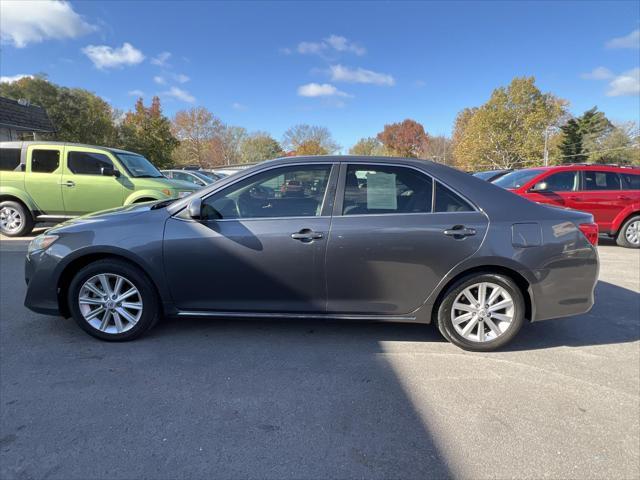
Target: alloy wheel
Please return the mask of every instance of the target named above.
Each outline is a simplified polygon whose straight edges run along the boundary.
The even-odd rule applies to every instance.
[[[82,286],[79,291],[78,304],[84,320],[99,331],[110,334],[121,334],[133,328],[141,318],[143,311],[143,302],[140,292],[131,282],[121,275],[109,273],[102,273],[89,278]]]
[[[625,236],[628,242],[634,245],[640,245],[640,220],[637,220],[630,223],[627,227],[625,231]]]
[[[18,232],[22,226],[23,220],[21,213],[16,209],[12,207],[6,206],[0,209],[0,231],[10,234]]]
[[[510,327],[514,319],[515,311],[513,298],[506,289],[497,284],[488,282],[481,282],[467,287],[456,297],[451,310],[451,320],[456,332],[466,340],[474,342],[486,342],[494,340],[504,334]]]

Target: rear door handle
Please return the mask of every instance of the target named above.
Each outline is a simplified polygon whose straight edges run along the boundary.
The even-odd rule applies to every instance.
[[[476,234],[476,230],[473,228],[468,228],[461,225],[456,225],[450,229],[444,230],[443,233],[448,236],[452,236],[457,239],[461,239],[468,236],[472,236]]]
[[[310,229],[301,229],[300,231],[295,233],[291,234],[291,238],[297,240],[304,242],[310,242],[314,240],[323,239],[323,233],[319,232],[315,232]]]
[[[631,200],[631,197],[625,196],[626,195],[624,195],[618,196],[618,199],[621,200]]]
[[[70,181],[62,182],[58,183],[63,186],[72,187],[76,186],[75,185],[75,182],[68,180]]]

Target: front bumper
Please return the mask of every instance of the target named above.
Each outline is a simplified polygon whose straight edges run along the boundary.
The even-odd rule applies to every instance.
[[[52,275],[58,262],[50,255],[45,251],[43,252],[35,252],[26,256],[25,261],[25,280],[27,284],[27,291],[24,304],[27,308],[37,313],[51,315],[60,315],[58,292],[58,279]]]

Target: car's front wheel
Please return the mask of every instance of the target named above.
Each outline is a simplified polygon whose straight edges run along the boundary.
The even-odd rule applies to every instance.
[[[457,281],[447,290],[438,308],[438,327],[443,336],[452,343],[466,350],[475,351],[490,351],[502,347],[514,338],[524,322],[525,305],[523,295],[517,284],[510,278],[504,275],[489,273],[467,275]]]
[[[638,216],[633,216],[624,223],[617,235],[616,242],[620,246],[631,248],[640,248],[640,215]]]
[[[15,201],[6,200],[6,201],[0,202],[0,233],[6,236],[14,237],[27,235],[32,231],[34,224],[32,215],[22,204]]]
[[[69,307],[73,317],[80,327],[92,336],[109,341],[122,341],[135,339],[140,336],[156,323],[160,315],[159,300],[154,286],[145,274],[137,267],[119,259],[104,259],[92,263],[79,270],[72,280],[68,293]]]

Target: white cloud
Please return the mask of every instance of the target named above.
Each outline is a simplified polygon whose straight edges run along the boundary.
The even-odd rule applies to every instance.
[[[331,46],[334,50],[341,51],[351,52],[355,54],[360,56],[366,54],[366,49],[358,45],[348,41],[345,37],[336,35],[332,35],[325,39],[325,42]]]
[[[299,96],[308,97],[321,97],[334,96],[349,97],[348,94],[339,90],[334,86],[330,84],[309,83],[298,87],[297,92]]]
[[[343,52],[353,53],[360,56],[366,54],[366,50],[364,47],[349,41],[346,37],[333,34],[319,42],[312,42],[304,41],[299,43],[296,49],[299,54],[322,54],[328,51]],[[291,53],[291,49],[281,49],[281,52],[287,54]]]
[[[0,76],[0,83],[12,83],[19,80],[23,78],[34,78],[33,75],[25,74],[15,74],[17,75],[9,76]]]
[[[640,68],[635,68],[633,69],[613,78],[609,84],[609,89],[607,92],[607,96],[635,96],[640,95]]]
[[[96,27],[88,23],[74,11],[70,3],[63,1],[52,1],[2,0],[0,20],[0,39],[2,43],[12,44],[20,49],[31,43],[38,43],[50,38],[57,39],[74,38],[96,30]]]
[[[154,82],[159,85],[165,85],[166,83],[166,81],[164,77],[160,76],[154,76],[153,79]]]
[[[617,48],[640,49],[640,29],[636,29],[627,35],[622,37],[613,38],[606,43],[606,48]]]
[[[188,75],[180,74],[176,74],[178,75],[174,75],[175,80],[180,83],[185,83],[189,81],[190,81],[190,77],[186,76]]]
[[[167,66],[167,62],[171,56],[172,55],[170,52],[164,51],[166,52],[162,52],[155,57],[154,57],[149,61],[154,65],[160,66],[162,67]]]
[[[303,54],[318,54],[322,52],[327,46],[321,42],[305,42],[307,41],[298,43],[297,49],[298,53]]]
[[[590,72],[581,74],[581,78],[591,80],[606,80],[613,77],[615,75],[610,70],[605,67],[600,66],[594,69]]]
[[[109,46],[103,45],[98,46],[94,45],[90,45],[82,49],[82,52],[85,53],[98,69],[117,68],[127,65],[133,65],[141,63],[145,57],[142,52],[126,42],[119,48],[113,48]]]
[[[127,95],[139,97],[143,97],[145,95],[143,90],[135,89],[134,90],[130,90]]]
[[[354,69],[340,65],[330,65],[331,80],[337,82],[359,83],[380,85],[381,86],[393,86],[395,83],[395,79],[390,75],[376,72],[360,68]]]
[[[167,91],[163,92],[163,95],[177,99],[183,101],[187,103],[194,103],[196,99],[187,91],[174,86]]]
[[[249,108],[245,105],[238,102],[234,102],[232,105],[232,107],[234,110],[243,111],[248,109]]]

